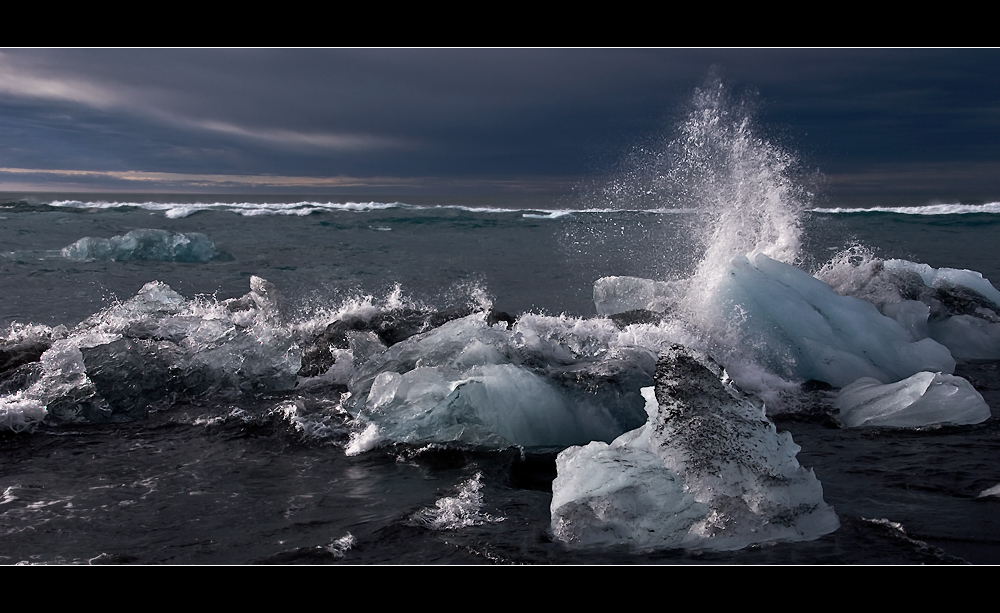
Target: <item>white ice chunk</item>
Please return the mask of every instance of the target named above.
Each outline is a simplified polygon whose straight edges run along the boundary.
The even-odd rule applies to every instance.
[[[455,442],[487,447],[571,445],[597,440],[609,441],[642,423],[645,418],[639,388],[650,383],[655,369],[655,353],[645,348],[618,345],[621,332],[610,321],[523,315],[511,329],[488,325],[482,313],[460,318],[396,344],[359,367],[348,385],[353,397],[348,409],[358,420],[358,428],[377,423],[378,443],[391,441],[412,444]]]
[[[981,423],[990,417],[990,410],[983,398],[968,381],[960,377],[940,373],[920,372],[902,381],[885,385],[871,378],[863,378],[842,389],[835,400],[835,407],[840,410],[839,420],[845,427],[873,427],[912,428],[932,425]]]
[[[812,471],[802,468],[794,457],[799,449],[787,432],[779,433],[763,411],[732,386],[722,369],[708,358],[677,345],[663,354],[657,366],[655,396],[652,388],[643,389],[651,419],[642,427],[624,434],[609,444],[597,442],[567,449],[558,455],[551,510],[554,537],[571,546],[589,547],[622,544],[638,550],[675,547],[701,549],[731,550],[762,542],[812,540],[837,529],[840,524],[832,508],[824,502],[822,488]]]
[[[1000,497],[1000,484],[999,484],[981,492],[977,497],[981,498],[991,496],[996,497]]]
[[[924,369],[952,373],[956,364],[947,348],[930,339],[913,342],[910,333],[896,321],[884,316],[869,302],[836,293],[825,283],[797,268],[758,254],[752,262],[745,257],[734,258],[726,281],[720,288],[718,302],[731,318],[739,320],[747,348],[756,355],[757,360],[788,376],[825,381],[835,386],[844,386],[865,375],[883,382],[897,381]]]
[[[928,318],[930,311],[930,307],[921,301],[913,300],[904,301],[885,304],[882,310],[883,314],[897,321],[910,335],[911,340],[917,341],[930,337],[930,330],[928,324]]]
[[[379,424],[380,435],[383,439],[406,443],[459,442],[490,447],[556,445],[565,445],[598,438],[612,439],[620,431],[607,413],[597,406],[571,406],[566,397],[541,377],[523,368],[510,364],[486,364],[460,372],[438,367],[417,368],[405,373],[383,372],[375,377],[361,419]]]
[[[135,297],[97,312],[54,343],[41,356],[42,378],[23,391],[24,398],[43,403],[49,418],[60,421],[96,422],[130,420],[144,415],[150,406],[178,398],[220,393],[228,395],[289,389],[294,387],[302,356],[286,328],[267,309],[249,306],[255,304],[250,298],[240,299],[248,305],[247,310],[231,310],[226,304],[203,299],[187,300],[161,281],[145,284]],[[259,277],[251,278],[251,295],[274,301],[274,287]]]

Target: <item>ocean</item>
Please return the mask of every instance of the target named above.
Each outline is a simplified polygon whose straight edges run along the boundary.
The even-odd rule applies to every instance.
[[[795,370],[806,358],[768,359],[776,346],[754,312],[717,310],[728,264],[743,253],[761,254],[837,286],[838,274],[893,260],[976,272],[1000,280],[1000,266],[992,251],[1000,224],[1000,203],[963,203],[856,208],[812,204],[780,149],[736,129],[714,133],[714,152],[681,150],[644,169],[644,186],[622,188],[632,173],[575,196],[360,196],[152,194],[1,194],[0,212],[0,564],[979,564],[1000,562],[1000,499],[989,492],[1000,483],[1000,359],[957,357],[954,373],[968,380],[989,406],[990,419],[965,425],[845,427],[834,402],[838,387]],[[835,513],[836,529],[784,538],[760,538],[738,548],[701,544],[650,545],[638,537],[598,546],[577,542],[554,526],[553,491],[562,451],[596,440],[608,443],[646,422],[640,389],[653,386],[656,357],[675,343],[694,347],[730,370],[735,382],[800,449],[794,459],[822,485],[822,500]],[[634,319],[616,319],[594,284],[610,277],[666,282],[659,302],[622,297]],[[728,518],[724,528],[740,532],[739,519]],[[842,282],[837,291],[862,296]]]

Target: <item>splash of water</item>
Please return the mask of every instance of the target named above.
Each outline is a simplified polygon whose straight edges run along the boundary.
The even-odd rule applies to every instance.
[[[691,208],[698,211],[691,234],[703,254],[689,283],[684,306],[689,314],[706,313],[706,304],[713,299],[717,287],[735,257],[746,255],[751,258],[759,254],[791,264],[798,262],[801,245],[800,216],[807,207],[809,195],[792,177],[797,162],[794,156],[757,134],[748,106],[733,100],[720,80],[713,78],[695,92],[691,111],[679,129],[679,136],[672,145],[675,151],[674,164],[665,177]]]
[[[752,346],[766,341],[748,336],[743,322],[749,315],[741,304],[732,304],[730,277],[739,258],[746,257],[751,261],[760,255],[792,265],[800,263],[802,236],[801,216],[808,207],[811,196],[799,181],[797,160],[793,154],[761,135],[754,120],[753,105],[731,95],[720,79],[712,75],[695,93],[673,139],[656,148],[647,148],[629,161],[637,166],[606,190],[625,210],[632,210],[621,197],[631,194],[649,207],[650,198],[659,199],[655,205],[683,224],[681,229],[653,242],[654,254],[643,240],[636,248],[635,255],[648,260],[648,270],[643,276],[670,280],[657,286],[664,295],[656,298],[665,305],[669,324],[686,330],[696,347],[717,357],[749,391],[784,390],[787,384],[756,365]],[[662,261],[675,262],[678,250],[689,255],[682,267],[662,273]],[[623,281],[613,280],[611,284],[621,288]],[[635,182],[623,188],[622,180]]]
[[[582,196],[598,209],[619,211],[610,218],[619,221],[570,230],[566,240],[571,251],[622,250],[629,254],[627,261],[641,261],[645,271],[624,271],[620,264],[607,267],[600,275],[636,275],[663,280],[686,280],[681,308],[692,314],[702,313],[734,257],[763,255],[790,264],[799,263],[801,245],[801,217],[812,197],[799,182],[797,157],[760,134],[754,120],[754,107],[749,100],[734,97],[719,78],[713,75],[693,94],[689,107],[670,138],[643,144],[626,155],[615,177],[598,190]],[[659,212],[654,218],[637,214]]]

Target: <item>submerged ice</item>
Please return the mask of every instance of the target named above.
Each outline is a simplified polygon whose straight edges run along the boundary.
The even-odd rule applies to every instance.
[[[567,449],[558,455],[551,507],[553,533],[558,540],[577,547],[626,545],[634,549],[676,548],[731,550],[762,542],[812,540],[837,529],[840,524],[832,508],[823,501],[822,487],[812,472],[801,467],[794,457],[799,450],[787,432],[779,433],[762,410],[735,388],[719,365],[706,356],[677,345],[663,353],[657,365],[655,391],[646,388],[648,420],[646,424],[615,439],[611,444],[599,442]]]
[[[219,255],[212,241],[204,234],[195,232],[187,233],[178,233],[157,229],[137,229],[120,236],[114,236],[108,239],[92,237],[85,237],[60,250],[63,257],[72,260],[113,260],[117,261],[132,260],[145,260],[187,262],[208,262]]]

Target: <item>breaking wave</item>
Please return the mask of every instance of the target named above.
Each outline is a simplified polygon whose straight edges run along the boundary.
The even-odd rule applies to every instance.
[[[202,211],[216,211],[233,213],[248,217],[263,216],[304,216],[323,213],[366,213],[388,210],[419,211],[462,211],[480,214],[518,214],[531,219],[559,219],[577,215],[590,215],[624,210],[619,208],[583,208],[537,209],[455,205],[420,205],[397,202],[329,202],[311,201],[287,202],[206,202],[184,203],[148,201],[108,201],[54,200],[45,204],[50,207],[95,210],[126,208],[135,208],[163,213],[167,218],[177,219],[186,217]],[[692,213],[694,209],[659,208],[658,207],[627,209],[633,212],[660,214]]]
[[[915,206],[880,207],[857,207],[814,208],[809,210],[814,213],[835,215],[842,214],[886,213],[908,215],[954,215],[977,214],[1000,214],[1000,203],[995,202],[977,205],[963,204],[939,204]]]

